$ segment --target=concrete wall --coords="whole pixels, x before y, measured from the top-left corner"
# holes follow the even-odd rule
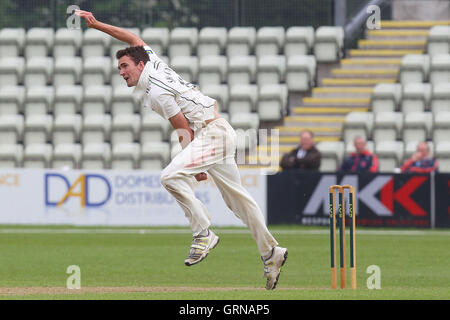
[[[392,13],[392,19],[395,20],[450,20],[450,0],[393,0]]]

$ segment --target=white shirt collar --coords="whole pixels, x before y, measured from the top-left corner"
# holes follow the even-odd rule
[[[150,67],[150,63],[148,62],[147,62],[141,74],[137,84],[134,90],[133,91],[133,95],[134,95],[140,100],[145,93],[149,85],[148,76],[149,71]]]

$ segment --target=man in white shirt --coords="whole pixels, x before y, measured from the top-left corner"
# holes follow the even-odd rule
[[[219,237],[210,229],[210,216],[202,202],[196,198],[193,189],[194,178],[200,181],[207,178],[206,173],[212,177],[228,207],[247,225],[259,249],[264,266],[264,274],[267,279],[265,288],[269,290],[276,288],[281,268],[287,258],[287,249],[280,247],[267,228],[259,206],[243,187],[235,160],[236,142],[236,133],[227,121],[219,116],[217,102],[213,99],[202,94],[197,87],[185,81],[159,58],[143,40],[126,30],[100,22],[89,12],[77,10],[76,14],[85,19],[89,27],[102,31],[121,41],[128,43],[132,47],[117,51],[118,67],[121,75],[129,87],[136,86],[135,91],[143,105],[150,108],[169,121],[178,134],[180,143],[183,149],[161,173],[161,183],[174,197],[184,212],[190,224],[193,234],[193,241],[185,265],[190,266],[203,260],[219,241]]]

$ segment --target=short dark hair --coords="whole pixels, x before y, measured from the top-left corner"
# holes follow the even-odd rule
[[[117,60],[124,56],[128,56],[134,61],[135,65],[139,64],[140,60],[141,61],[145,64],[150,60],[148,54],[145,49],[141,46],[136,46],[134,47],[130,47],[117,51],[116,56]]]

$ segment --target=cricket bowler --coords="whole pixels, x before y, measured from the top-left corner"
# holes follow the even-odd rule
[[[188,256],[184,261],[186,266],[191,266],[200,262],[206,258],[211,249],[215,248],[220,239],[210,228],[210,216],[205,206],[195,195],[193,190],[194,182],[205,180],[209,174],[220,191],[225,202],[235,215],[245,223],[257,245],[264,267],[264,275],[266,279],[266,289],[270,290],[276,287],[281,269],[287,258],[288,253],[286,248],[279,247],[277,242],[268,230],[259,206],[242,185],[235,158],[236,148],[236,133],[229,123],[219,115],[217,101],[205,95],[194,85],[185,81],[164,62],[153,51],[144,41],[134,34],[124,29],[97,21],[91,12],[76,9],[75,14],[86,20],[88,27],[102,31],[119,40],[127,43],[131,46],[116,53],[120,75],[126,82],[128,87],[135,87],[134,92],[144,106],[152,109],[162,117],[169,121],[178,134],[182,150],[161,173],[161,183],[176,200],[188,219],[193,233],[193,239]]]

